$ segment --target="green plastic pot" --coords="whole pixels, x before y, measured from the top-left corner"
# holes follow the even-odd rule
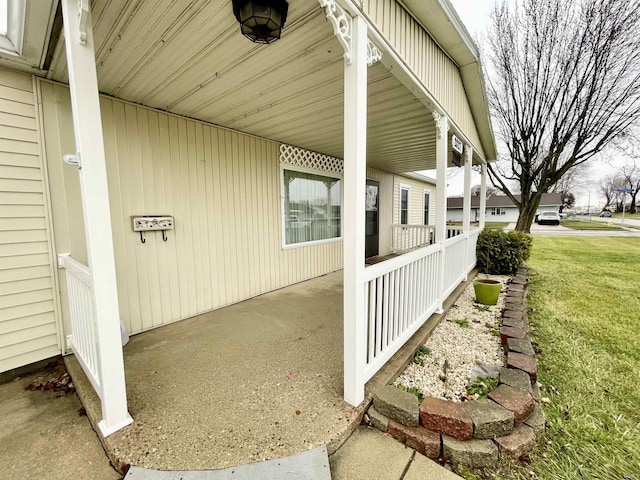
[[[497,303],[502,286],[501,282],[489,279],[477,279],[473,282],[476,299],[476,302],[487,305],[495,305]]]

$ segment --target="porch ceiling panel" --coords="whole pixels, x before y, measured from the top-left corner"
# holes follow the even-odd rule
[[[255,45],[241,36],[229,1],[194,0],[188,3],[165,0],[153,2],[141,0],[96,0],[93,4],[94,31],[99,87],[101,92],[126,100],[338,157],[343,158],[343,51],[317,1],[290,0],[288,19],[282,39],[269,46]],[[435,129],[430,111],[379,62],[369,69],[368,162],[373,167],[397,173],[435,168]],[[52,78],[68,84],[64,48],[60,48],[52,64]]]

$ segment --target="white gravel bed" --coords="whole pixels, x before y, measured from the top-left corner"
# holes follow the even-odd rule
[[[467,398],[466,391],[472,369],[481,362],[499,367],[504,364],[504,355],[502,351],[499,335],[494,334],[499,331],[500,316],[505,302],[505,286],[510,277],[494,275],[481,275],[481,278],[488,278],[501,281],[504,286],[497,305],[489,306],[476,303],[473,284],[470,283],[451,308],[424,345],[432,352],[424,358],[424,367],[412,362],[393,384],[397,385],[401,384],[408,388],[416,387],[426,396],[433,396],[452,401],[460,402]],[[457,324],[456,320],[465,325]]]

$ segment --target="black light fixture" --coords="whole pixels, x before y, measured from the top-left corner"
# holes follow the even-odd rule
[[[286,20],[288,9],[288,3],[284,0],[232,0],[234,14],[241,26],[241,33],[255,43],[269,44],[279,39]]]

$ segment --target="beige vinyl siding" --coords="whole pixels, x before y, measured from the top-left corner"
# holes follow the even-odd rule
[[[0,67],[0,373],[5,371],[60,354],[53,275],[52,250],[49,238],[46,198],[41,163],[37,117],[33,89],[33,80],[30,75],[16,72]]]
[[[378,29],[390,43],[406,64],[422,82],[428,90],[440,103],[452,119],[462,130],[474,147],[485,156],[467,98],[458,66],[446,55],[438,45],[397,0],[363,0],[362,9]]]
[[[182,319],[339,269],[342,264],[342,241],[286,249],[282,249],[281,184],[279,161],[279,144],[107,97],[101,97],[101,104],[121,319],[132,333]],[[66,87],[41,80],[46,146],[55,228],[56,247],[60,253],[66,252],[86,263],[86,250],[77,170],[61,161],[62,154],[74,151],[69,91]],[[168,241],[164,242],[160,232],[146,232],[146,243],[141,243],[139,234],[131,230],[131,215],[173,215],[176,229],[167,232]]]
[[[400,175],[394,175],[393,217],[393,224],[400,224],[400,190],[403,185],[409,187],[409,209],[408,216],[410,225],[424,225],[424,219],[423,214],[424,210],[424,196],[425,190],[431,190],[430,203],[430,213],[429,211],[430,220],[429,225],[435,225],[436,185]]]

